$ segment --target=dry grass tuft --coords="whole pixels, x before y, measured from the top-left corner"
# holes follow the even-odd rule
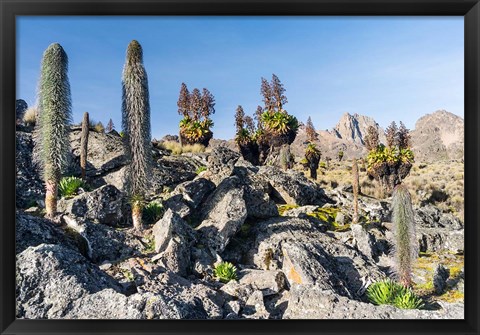
[[[200,144],[188,145],[182,146],[179,142],[173,141],[164,141],[159,144],[160,147],[166,150],[170,151],[175,155],[179,155],[183,153],[200,153],[205,152],[205,146],[204,146]]]
[[[37,108],[35,107],[29,107],[25,112],[23,118],[23,122],[28,126],[33,126],[36,124],[36,120]]]

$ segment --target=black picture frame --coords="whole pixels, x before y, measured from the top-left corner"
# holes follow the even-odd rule
[[[0,0],[1,47],[0,134],[0,240],[0,334],[220,334],[354,334],[359,333],[434,334],[479,334],[479,295],[478,284],[480,264],[478,243],[480,239],[478,227],[480,206],[478,206],[479,176],[479,115],[480,107],[479,80],[480,42],[480,5],[477,0],[356,0],[276,0],[272,1],[262,0],[140,0],[105,0],[101,1],[85,0]],[[465,234],[465,320],[344,320],[250,320],[192,321],[170,320],[145,321],[109,320],[15,320],[15,184],[15,120],[13,111],[15,106],[15,19],[16,15],[388,15],[462,15],[465,21]]]

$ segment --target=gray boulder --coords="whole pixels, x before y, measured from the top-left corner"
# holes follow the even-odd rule
[[[209,178],[213,182],[217,185],[224,179],[232,175],[233,170],[236,163],[240,157],[239,153],[231,150],[223,146],[219,146],[214,148],[210,154],[207,159],[207,171],[208,173],[204,176]]]
[[[94,263],[101,263],[107,261],[112,262],[124,259],[136,255],[140,255],[144,246],[138,238],[128,232],[116,229],[108,226],[93,223],[78,218],[74,219],[64,215],[63,219],[67,225],[69,234],[78,240],[84,239],[85,246],[88,250],[87,255]]]
[[[40,203],[43,203],[45,196],[45,188],[38,169],[34,164],[32,154],[34,143],[33,145],[32,134],[27,132],[17,131],[15,144],[16,148],[15,156],[16,174],[16,193],[15,200],[17,208],[26,208],[36,206]]]
[[[16,118],[17,122],[22,122],[25,112],[28,108],[28,104],[22,99],[17,99],[15,102],[15,110]]]
[[[44,243],[47,244],[62,244],[67,246],[70,248],[79,250],[76,241],[68,236],[59,226],[52,223],[52,221],[42,218],[30,215],[17,211],[16,216],[16,230],[15,241],[16,255],[29,247],[37,246]]]
[[[252,166],[251,168],[240,166],[235,166],[233,173],[236,176],[240,179],[244,192],[244,198],[247,209],[247,215],[249,218],[260,219],[275,217],[279,215],[277,206],[276,205],[269,195],[271,192],[271,187],[268,182],[267,182],[256,174],[257,169]]]
[[[126,217],[129,217],[128,210],[128,202],[124,194],[112,185],[105,185],[91,192],[85,192],[71,199],[65,199],[63,198],[58,201],[58,211],[64,213],[94,221],[95,222],[112,226],[126,226]]]
[[[158,264],[171,271],[181,276],[186,277],[190,271],[191,262],[190,253],[190,249],[186,240],[180,236],[175,236],[171,238],[165,250],[160,254],[154,257],[158,260]]]
[[[172,195],[181,194],[184,201],[190,208],[194,210],[198,208],[203,201],[215,188],[215,184],[208,180],[204,178],[197,178],[197,179],[179,184],[172,193]]]
[[[93,315],[92,306],[85,304],[84,299],[88,296],[109,289],[101,295],[105,298],[113,299],[111,303],[106,303],[96,312],[98,316],[115,313],[120,317],[140,317],[139,311],[129,310],[129,306],[119,303],[126,298],[121,293],[121,287],[79,253],[75,251],[60,245],[42,244],[35,247],[30,247],[17,255],[16,266],[17,317],[24,318],[40,319],[49,318],[66,318]],[[108,308],[112,304],[116,306],[115,311]],[[100,307],[101,303],[95,306]],[[72,310],[75,310],[72,317]]]
[[[184,198],[182,194],[176,194],[163,201],[163,205],[165,209],[169,209],[176,214],[182,218],[185,218],[191,214],[191,210]]]
[[[399,309],[395,307],[386,305],[376,306],[372,304],[351,300],[345,297],[340,296],[329,290],[322,289],[321,287],[314,285],[293,285],[290,290],[290,296],[289,303],[284,315],[284,319],[464,319],[464,308],[463,304],[450,304],[442,303],[443,308],[437,311]]]
[[[167,272],[161,274],[147,283],[147,284],[139,288],[139,292],[149,296],[153,296],[151,301],[146,305],[145,310],[147,316],[154,315],[149,318],[160,318],[155,315],[160,315],[162,319],[166,318],[183,319],[219,319],[223,317],[223,306],[225,301],[222,295],[204,284],[191,282],[171,272]]]
[[[267,296],[277,294],[287,286],[287,281],[283,272],[276,270],[269,271],[252,269],[243,269],[238,273],[239,278],[238,281],[240,285],[250,285],[253,289],[261,291],[264,296]]]
[[[439,208],[432,205],[425,205],[427,206],[419,207],[415,208],[415,219],[416,223],[419,227],[426,228],[445,228],[451,230],[459,230],[463,229],[463,223],[457,218],[453,214],[447,213],[443,213]]]
[[[248,247],[249,251],[244,255],[246,263],[255,265],[258,269],[273,270],[282,270],[291,285],[295,283],[308,284],[318,284],[334,290],[339,294],[358,298],[363,296],[366,283],[382,280],[385,276],[372,260],[368,259],[357,250],[345,244],[332,234],[323,232],[320,226],[308,220],[290,217],[279,217],[256,223],[252,232],[254,239],[253,243]]]
[[[464,230],[451,230],[439,228],[421,228],[417,230],[417,236],[419,240],[419,247],[420,251],[425,252],[430,251],[438,252],[443,251],[447,251],[460,254],[464,252]]]
[[[157,253],[166,250],[167,247],[174,234],[186,239],[194,239],[194,232],[182,218],[177,214],[170,209],[168,209],[163,216],[154,226],[152,231],[155,241],[155,250]]]
[[[218,186],[213,194],[207,199],[203,208],[202,215],[203,219],[201,224],[196,228],[198,232],[202,234],[204,239],[210,247],[219,252],[223,251],[232,237],[239,229],[244,222],[247,216],[247,210],[245,202],[243,198],[244,192],[243,188],[239,187],[240,181],[238,177],[232,176],[222,181]]]
[[[438,264],[434,271],[433,278],[433,284],[435,291],[438,295],[442,294],[447,286],[447,281],[450,275],[450,270],[446,268],[442,265]]]
[[[265,179],[272,187],[272,197],[281,203],[293,204],[301,206],[306,205],[318,205],[320,206],[332,201],[325,195],[324,191],[313,182],[309,180],[301,173],[291,170],[285,172],[273,166],[263,166],[259,168],[258,176]]]

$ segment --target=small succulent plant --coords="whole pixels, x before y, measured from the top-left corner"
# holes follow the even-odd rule
[[[72,176],[68,177],[64,177],[60,180],[58,189],[61,197],[70,197],[76,195],[79,189],[80,188],[84,188],[85,184],[81,178],[80,178]]]
[[[228,262],[221,262],[215,266],[213,273],[222,283],[227,283],[231,280],[236,280],[237,278],[237,269],[232,263]]]
[[[164,212],[164,208],[162,204],[161,204],[157,202],[153,201],[149,203],[143,208],[143,218],[144,222],[148,224],[152,224],[158,221],[162,216]]]
[[[380,305],[384,304],[391,305],[404,309],[421,309],[424,305],[423,300],[414,294],[412,290],[401,285],[390,279],[388,279],[383,281],[377,282],[369,286],[367,290],[367,296],[370,301],[376,305]]]

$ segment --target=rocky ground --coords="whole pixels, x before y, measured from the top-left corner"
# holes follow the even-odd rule
[[[52,221],[42,217],[43,195],[42,182],[32,165],[31,133],[17,131],[17,194],[16,239],[17,317],[22,318],[217,319],[347,319],[356,318],[381,319],[463,319],[463,222],[457,217],[427,203],[415,207],[420,255],[415,271],[415,290],[428,301],[425,310],[404,310],[389,306],[376,306],[368,302],[364,293],[368,285],[389,276],[391,237],[390,199],[380,200],[364,195],[360,196],[361,224],[351,225],[352,197],[350,185],[322,188],[298,171],[284,171],[272,166],[255,167],[241,159],[237,153],[219,145],[209,153],[174,155],[159,149],[153,149],[156,165],[152,178],[151,198],[163,201],[165,212],[159,221],[147,227],[142,237],[130,232],[130,207],[123,189],[123,176],[126,162],[118,135],[92,132],[90,136],[87,175],[90,189],[70,199],[62,199],[59,203],[60,217]],[[213,275],[213,265],[221,260],[231,262],[238,267],[238,280],[222,284]],[[71,133],[72,152],[70,174],[77,175],[80,131],[74,128]]]

